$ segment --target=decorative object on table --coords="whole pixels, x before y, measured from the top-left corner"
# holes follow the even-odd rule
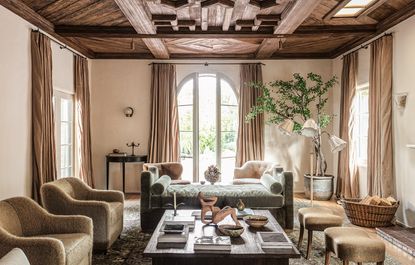
[[[135,156],[135,152],[134,151],[136,147],[137,149],[140,145],[140,143],[137,143],[137,145],[134,141],[130,143],[125,144],[128,146],[126,147],[131,147],[132,149],[132,151],[131,156]]]
[[[320,189],[328,188],[329,193],[333,194],[333,176],[326,174],[327,164],[322,151],[322,136],[327,134],[332,153],[338,152],[346,147],[346,142],[341,139],[322,130],[329,125],[334,116],[324,113],[325,106],[328,100],[328,92],[337,82],[337,77],[333,77],[329,80],[324,82],[319,74],[309,73],[305,78],[296,72],[293,80],[287,81],[279,80],[268,83],[270,84],[256,83],[251,83],[252,87],[263,91],[263,95],[257,99],[257,104],[251,110],[246,117],[247,122],[251,120],[260,114],[267,114],[269,118],[268,122],[277,124],[280,131],[287,135],[294,133],[308,137],[312,139],[313,147],[313,158],[311,159],[310,174],[305,175],[305,185],[310,185],[304,189],[310,191],[308,195],[311,200],[311,204],[313,204],[314,179]],[[324,177],[331,185],[318,184]],[[316,122],[312,117],[316,118]]]
[[[205,179],[212,184],[212,185],[218,181],[219,181],[221,173],[220,172],[218,167],[214,165],[210,165],[206,171],[204,173]]]
[[[176,192],[173,192],[173,204],[169,203],[168,203],[164,206],[169,207],[171,207],[172,208],[174,212],[173,215],[176,216],[177,216],[177,209],[180,207],[185,205],[186,204],[182,203],[177,204],[176,196]]]
[[[359,226],[372,228],[379,227],[391,226],[397,210],[400,204],[397,200],[394,205],[389,206],[381,205],[383,206],[367,203],[366,203],[360,199],[342,199],[341,203],[350,222],[355,225]]]
[[[202,207],[201,210],[201,219],[202,223],[207,224],[214,224],[216,225],[223,220],[229,215],[231,216],[233,220],[236,225],[240,225],[239,221],[238,221],[235,209],[229,206],[225,206],[224,208],[220,209],[219,207],[215,207],[216,201],[217,203],[218,198],[214,196],[210,197],[205,197],[202,192],[199,192],[198,197],[199,200]],[[207,221],[205,218],[207,212],[212,212],[212,217],[211,221]]]
[[[233,237],[231,238],[236,238],[241,236],[241,235],[244,231],[244,227],[243,227],[239,225],[234,225],[224,224],[218,226],[218,229],[223,235]]]
[[[117,152],[119,153],[112,152],[114,153],[109,153],[108,156],[115,157],[123,157],[127,156],[127,153],[123,152]]]
[[[170,225],[178,224],[187,225],[185,226],[189,227],[189,230],[193,230],[195,226],[195,220],[196,220],[195,216],[175,215],[167,215],[164,220],[164,224],[172,224]]]
[[[201,180],[200,183],[202,185],[203,185],[207,182],[205,180]]]
[[[293,247],[292,243],[286,235],[286,234],[279,232],[257,232],[258,240],[262,249],[265,253],[283,253],[285,249],[286,250],[290,250],[291,251]]]
[[[249,216],[245,216],[243,219],[248,225],[254,228],[261,228],[267,224],[268,223],[268,219],[266,216],[256,215],[247,215]]]
[[[126,117],[132,117],[134,113],[134,109],[131,107],[127,107],[124,109],[124,113]]]
[[[236,205],[236,207],[238,210],[239,211],[243,211],[245,209],[245,205],[241,199],[239,199]]]
[[[194,251],[197,252],[202,252],[229,253],[231,250],[231,241],[229,236],[204,236],[200,237],[196,237],[194,243]]]
[[[120,152],[120,150],[118,149],[114,149],[112,150],[114,154],[119,154]]]
[[[250,215],[254,215],[254,211],[253,210],[249,208],[246,208],[242,211],[237,210],[237,217],[238,219],[242,219],[247,216]]]

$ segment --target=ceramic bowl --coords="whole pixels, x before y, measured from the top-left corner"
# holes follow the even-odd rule
[[[241,235],[244,231],[244,227],[236,225],[229,225],[225,224],[223,225],[219,225],[218,228],[219,230],[223,235],[233,237],[233,238],[240,237]]]
[[[246,223],[250,226],[256,228],[260,228],[264,226],[268,223],[268,219],[266,216],[256,215],[248,215],[243,218]]]

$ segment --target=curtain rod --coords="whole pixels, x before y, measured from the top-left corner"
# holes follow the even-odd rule
[[[173,63],[171,64],[178,65],[202,65],[206,66],[213,65],[240,65],[244,63],[210,63],[206,62],[204,63]],[[157,63],[151,62],[153,63],[149,63],[148,65],[152,65]],[[266,66],[266,64],[262,63],[258,63],[264,66]]]
[[[42,33],[42,34],[47,36],[51,41],[59,45],[60,49],[65,49],[73,53],[74,54],[79,56],[85,59],[87,59],[87,57],[78,52],[67,46],[67,45],[60,42],[53,37],[47,33],[43,31],[38,28],[36,29],[32,29],[33,32],[38,32]]]
[[[376,38],[364,43],[365,44],[360,45],[360,46],[353,49],[348,52],[343,54],[341,58],[341,60],[343,60],[345,56],[346,56],[361,49],[367,49],[369,45],[381,38],[387,36],[391,36],[394,34],[392,33],[385,33],[380,36],[376,37]]]

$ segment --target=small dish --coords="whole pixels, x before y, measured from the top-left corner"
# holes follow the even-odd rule
[[[266,216],[256,215],[249,215],[247,216],[246,216],[242,219],[250,226],[256,228],[261,228],[267,224],[268,223],[268,219]]]
[[[244,231],[244,227],[236,225],[229,225],[225,224],[223,225],[219,225],[218,228],[221,233],[226,236],[229,236],[233,238],[240,237],[241,235]]]

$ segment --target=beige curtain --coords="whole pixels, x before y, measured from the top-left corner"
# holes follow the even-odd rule
[[[393,174],[393,156],[392,133],[392,74],[393,40],[393,36],[384,36],[373,43],[371,48],[369,102],[369,121],[368,144],[368,191],[370,195],[376,195],[386,197],[394,194],[395,190],[395,186]]]
[[[340,137],[348,143],[347,147],[339,153],[338,160],[337,197],[353,198],[357,198],[360,196],[359,185],[359,180],[358,169],[356,163],[356,155],[354,145],[353,132],[355,124],[354,120],[355,114],[354,99],[357,86],[358,62],[358,51],[345,56],[343,59],[343,66],[341,82],[341,95],[340,118]]]
[[[91,129],[90,108],[90,96],[89,79],[88,62],[86,58],[75,55],[74,58],[74,76],[75,96],[77,129],[76,133],[78,141],[79,172],[78,174],[81,179],[90,186],[94,187],[92,163]]]
[[[242,166],[246,161],[253,160],[263,160],[264,152],[264,139],[263,135],[264,127],[264,118],[262,114],[249,122],[245,122],[245,117],[256,103],[257,98],[261,95],[262,92],[249,86],[249,82],[262,82],[262,69],[261,64],[242,64],[240,67],[240,79],[239,102],[239,123],[237,143],[236,166]]]
[[[179,143],[178,113],[176,83],[176,70],[175,65],[171,64],[152,64],[151,101],[151,125],[148,162],[152,163],[167,162],[178,162],[180,158]]]
[[[54,122],[53,103],[52,68],[52,60],[50,39],[39,32],[31,32],[32,76],[32,142],[33,162],[32,167],[33,181],[32,192],[33,198],[40,203],[40,188],[42,184],[55,180],[57,178]]]

